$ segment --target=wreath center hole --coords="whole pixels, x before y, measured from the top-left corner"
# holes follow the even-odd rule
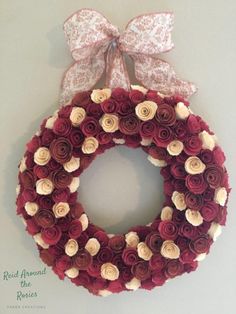
[[[147,154],[139,148],[133,149],[122,145],[110,149],[103,154],[98,156],[92,163],[83,173],[80,178],[81,182],[79,189],[79,202],[81,202],[92,223],[104,228],[106,232],[117,234],[127,232],[129,228],[139,225],[145,225],[153,221],[155,217],[159,215],[164,201],[163,180],[160,174],[160,168],[152,165],[147,159]]]

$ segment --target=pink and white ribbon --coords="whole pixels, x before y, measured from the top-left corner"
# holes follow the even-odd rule
[[[106,87],[112,88],[121,87],[130,90],[130,82],[125,63],[124,54],[129,55],[133,60],[136,79],[145,87],[156,90],[164,94],[178,94],[188,99],[197,90],[193,83],[179,79],[172,66],[168,63],[158,58],[158,54],[166,52],[173,48],[173,44],[171,38],[171,32],[173,28],[173,19],[174,17],[172,13],[154,13],[141,15],[131,20],[126,27],[125,31],[121,34],[116,26],[112,25],[103,15],[96,11],[91,9],[82,9],[75,13],[66,20],[64,24],[64,31],[70,50],[75,61],[65,74],[62,81],[61,105],[67,103],[78,92],[92,89],[99,80],[104,72],[106,73]]]

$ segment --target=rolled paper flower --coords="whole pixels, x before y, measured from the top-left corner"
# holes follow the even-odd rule
[[[99,145],[99,144],[96,138],[92,137],[86,137],[82,145],[82,150],[84,154],[90,154],[94,153],[97,149]]]
[[[70,116],[70,120],[72,124],[72,125],[76,127],[80,125],[83,120],[84,120],[86,116],[86,112],[85,112],[84,108],[80,107],[74,107],[71,112]]]
[[[76,170],[80,167],[80,158],[76,158],[72,156],[70,160],[64,164],[63,165],[64,169],[68,172],[70,173]]]
[[[65,272],[66,276],[72,279],[74,279],[74,278],[78,277],[79,273],[79,270],[75,267],[74,267],[67,269]]]
[[[146,101],[139,103],[135,108],[135,112],[139,119],[143,121],[147,121],[153,119],[156,113],[157,109],[157,105],[155,102],[151,101]]]
[[[49,228],[54,226],[56,221],[56,219],[52,212],[48,210],[43,209],[39,209],[41,210],[38,210],[35,216],[35,220],[40,227],[45,228]]]
[[[68,186],[70,190],[71,193],[77,192],[76,191],[78,188],[80,184],[80,180],[79,177],[73,177],[73,178],[69,186]]]
[[[87,242],[85,246],[85,249],[92,255],[90,256],[95,256],[98,252],[100,249],[100,244],[96,238],[90,238]]]
[[[173,107],[167,104],[162,104],[160,105],[159,105],[157,110],[155,118],[156,118],[157,122],[163,125],[167,126],[171,126],[175,124],[176,120],[176,115],[175,111]]]
[[[49,244],[45,243],[45,242],[42,238],[42,237],[41,233],[38,233],[33,236],[33,237],[36,243],[40,246],[45,249],[48,249],[49,248]]]
[[[25,207],[25,209],[28,215],[33,216],[36,214],[39,208],[38,204],[34,202],[26,202]]]
[[[194,226],[198,226],[202,224],[203,222],[203,218],[200,212],[196,210],[187,209],[185,212],[185,216],[188,222]]]
[[[119,123],[118,116],[114,114],[106,114],[108,113],[104,114],[100,120],[100,124],[105,132],[112,133],[113,133],[119,129]]]
[[[132,135],[138,133],[139,129],[139,120],[134,114],[130,114],[130,115],[123,117],[122,116],[119,122],[119,128],[122,133],[128,135]]]
[[[89,224],[88,219],[88,218],[86,214],[82,214],[80,218],[79,219],[80,222],[82,226],[82,230],[85,231],[88,227],[88,222]]]
[[[220,224],[213,222],[212,222],[210,227],[208,231],[208,235],[214,240],[212,241],[216,241],[219,235],[221,235],[222,231],[222,228]]]
[[[36,152],[34,154],[34,162],[37,164],[42,166],[47,164],[49,161],[51,157],[51,155],[49,149],[45,147],[41,147],[39,148],[38,148]]]
[[[180,254],[180,250],[178,246],[173,242],[175,241],[169,240],[165,240],[162,245],[161,250],[160,252],[163,257],[171,259],[175,259],[179,258]]]
[[[49,179],[45,178],[41,179],[36,182],[36,192],[41,195],[47,195],[51,194],[54,188],[53,184]]]
[[[215,138],[210,134],[206,131],[205,130],[203,131],[199,134],[199,136],[202,142],[202,148],[204,149],[208,149],[212,151],[214,149],[215,145]]]
[[[70,141],[63,137],[59,137],[59,138],[53,140],[50,145],[50,152],[53,158],[59,163],[63,164],[67,162],[71,159],[72,153],[72,146],[70,142]]]
[[[69,239],[65,245],[65,252],[69,257],[70,255],[70,257],[75,255],[78,251],[79,250],[79,246],[76,240],[72,239]]]
[[[118,267],[111,263],[106,263],[101,266],[101,277],[108,280],[113,281],[119,278],[119,272]]]
[[[97,89],[93,90],[91,94],[91,98],[93,102],[99,104],[111,97],[111,90],[107,88],[103,89]]]
[[[198,174],[203,173],[206,167],[204,163],[197,157],[195,156],[190,156],[185,162],[185,169],[187,173],[192,174]]]
[[[125,287],[129,290],[134,290],[134,291],[138,289],[141,285],[141,281],[138,279],[134,277],[135,278],[130,279],[132,280],[128,282],[125,284]]]
[[[168,153],[172,156],[176,156],[180,155],[180,154],[183,150],[184,146],[182,142],[178,140],[173,140],[175,141],[171,141],[167,146],[167,149]]]
[[[69,204],[65,202],[61,202],[54,204],[53,209],[54,214],[56,218],[60,218],[66,216],[70,210]]]
[[[131,247],[136,248],[139,242],[139,237],[137,233],[138,232],[131,231],[125,235],[125,240],[128,247]]]
[[[178,119],[183,120],[187,119],[190,114],[190,112],[188,108],[183,102],[179,102],[175,107],[175,111]]]
[[[138,256],[144,260],[146,261],[150,260],[153,254],[149,247],[144,242],[140,242],[137,247]]]
[[[19,167],[19,171],[22,173],[23,172],[27,169],[26,164],[26,157],[23,157],[21,160]]]
[[[57,116],[52,116],[48,118],[46,122],[45,127],[49,129],[53,129],[54,124],[57,119]]]
[[[172,200],[172,201],[177,209],[181,211],[186,209],[185,197],[183,193],[179,193],[178,191],[174,191],[171,198]]]
[[[226,202],[227,198],[227,192],[225,187],[221,187],[215,190],[214,198],[214,201],[218,204],[222,206],[224,206]]]
[[[50,245],[54,245],[58,243],[62,235],[62,233],[61,229],[57,226],[53,226],[53,227],[42,229],[41,236],[42,234],[42,238],[44,241],[45,242]]]
[[[147,91],[148,91],[145,87],[138,85],[131,85],[131,89],[133,90],[137,90],[141,92],[145,95],[146,95]]]
[[[55,122],[54,123],[53,128],[53,132],[58,135],[61,136],[66,136],[70,133],[72,125],[71,124],[70,120],[69,120],[65,118],[57,118]]]
[[[71,174],[62,169],[58,170],[56,170],[52,172],[51,171],[50,178],[52,181],[55,188],[60,189],[64,189],[71,184],[72,178],[73,178]]]
[[[156,158],[153,158],[150,154],[147,158],[154,166],[163,167],[165,167],[167,164],[165,160],[161,160]]]

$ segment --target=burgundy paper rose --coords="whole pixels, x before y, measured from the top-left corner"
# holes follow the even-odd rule
[[[33,136],[31,140],[26,144],[27,150],[32,153],[34,153],[41,145],[41,140],[38,136],[34,135],[36,136]]]
[[[154,134],[155,136],[156,129],[156,125],[154,121],[150,120],[148,121],[142,122],[140,125],[140,130],[139,130],[141,137],[146,138],[153,138]]]
[[[135,248],[129,247],[127,248],[125,248],[122,253],[122,258],[125,264],[128,265],[132,265],[136,264],[139,258],[138,257],[137,250]]]
[[[132,90],[131,92],[130,90],[129,96],[130,100],[135,104],[141,103],[143,100],[144,102],[145,96],[141,91],[137,90]]]
[[[202,145],[202,143],[200,139],[197,135],[191,135],[193,136],[188,136],[188,137],[184,142],[184,151],[189,155],[196,155],[200,152]]]
[[[215,163],[219,165],[220,166],[222,166],[225,161],[225,157],[224,153],[220,147],[218,146],[216,146],[213,151],[213,156]]]
[[[170,221],[161,221],[158,229],[160,233],[161,238],[167,240],[175,240],[178,234],[178,230],[177,226],[174,222]]]
[[[68,202],[70,196],[70,192],[69,188],[65,188],[67,189],[54,189],[52,194],[52,198],[55,203],[64,202]]]
[[[124,134],[130,135],[138,133],[139,129],[139,119],[133,114],[123,117],[121,117],[119,121],[119,127],[120,131]]]
[[[44,129],[42,133],[42,139],[41,137],[42,145],[45,146],[49,146],[52,141],[55,137],[55,136],[54,132],[50,129]]]
[[[117,100],[118,101],[124,101],[128,99],[129,97],[129,92],[122,88],[118,87],[112,90],[112,98]]]
[[[209,240],[208,236],[204,235],[200,235],[202,236],[199,236],[195,239],[191,241],[189,246],[192,251],[197,254],[206,253],[209,251],[210,244],[210,240]]]
[[[49,176],[49,168],[47,166],[43,166],[35,165],[33,169],[34,174],[40,179],[43,178],[45,178]]]
[[[189,223],[188,222],[184,222],[180,225],[179,229],[179,233],[180,235],[189,239],[194,239],[197,235],[197,231],[195,227]]]
[[[132,266],[132,272],[135,278],[136,277],[138,279],[143,281],[144,280],[148,279],[150,277],[151,273],[150,271],[148,262],[144,261],[141,261]]]
[[[56,260],[56,268],[60,269],[61,271],[65,271],[65,270],[70,268],[71,266],[71,260],[69,256],[65,255],[64,255],[60,257]]]
[[[200,156],[199,156],[202,161],[204,164],[208,164],[212,163],[213,159],[213,155],[212,151],[207,149],[203,149],[200,153]]]
[[[192,134],[197,134],[201,131],[201,127],[199,122],[196,116],[192,114],[187,118],[187,123],[186,121],[188,131]]]
[[[204,177],[208,183],[210,187],[215,189],[221,186],[221,185],[223,178],[223,171],[222,167],[215,165],[208,165],[204,173]]]
[[[19,174],[19,178],[20,182],[25,189],[29,188],[30,189],[34,188],[35,184],[36,178],[33,172],[29,170],[25,170],[25,171]]]
[[[116,235],[112,237],[111,237],[108,242],[108,246],[113,250],[116,252],[118,252],[122,251],[126,244],[125,239],[123,235]]]
[[[85,270],[91,265],[92,261],[92,257],[86,250],[83,250],[79,251],[75,258],[75,265],[81,270]]]
[[[176,120],[176,114],[174,108],[171,106],[166,104],[162,104],[158,106],[157,111],[155,117],[158,123],[165,126],[171,126],[175,124]]]
[[[191,263],[195,260],[196,256],[195,252],[194,254],[190,249],[185,249],[182,253],[181,251],[180,258],[181,263],[185,264],[187,263]]]
[[[82,122],[80,125],[80,128],[85,136],[87,137],[94,136],[98,133],[100,129],[100,124],[99,126],[98,120],[92,117],[86,117]]]
[[[173,278],[177,276],[182,274],[184,270],[183,266],[180,262],[179,260],[170,260],[165,267],[165,274],[167,278]]]
[[[172,175],[177,179],[183,179],[185,178],[187,174],[185,170],[184,165],[181,163],[173,163],[175,164],[171,165],[170,170]]]
[[[34,218],[30,218],[26,220],[26,229],[30,235],[34,235],[38,233],[40,230],[40,225],[39,227]]]
[[[149,233],[146,237],[145,242],[152,251],[154,253],[156,253],[160,251],[162,243],[163,243],[163,241],[160,236],[157,232],[153,232]],[[159,224],[160,226],[160,223]]]
[[[49,250],[45,249],[44,249],[40,251],[40,257],[44,263],[48,266],[52,266],[54,265],[55,257],[54,255],[49,252]]]
[[[174,132],[178,140],[182,141],[186,139],[187,137],[187,133],[188,135],[187,130],[186,123],[184,121],[180,120],[178,120],[174,126],[173,129],[174,127]]]
[[[122,101],[124,102],[119,102],[119,105],[118,112],[121,116],[125,116],[129,114],[134,112],[134,104],[131,103],[133,102],[126,101]]]
[[[82,132],[77,128],[72,128],[72,129],[69,135],[69,139],[72,145],[72,146],[76,148],[81,146],[84,140],[84,136]]]
[[[219,205],[214,202],[209,202],[203,206],[201,210],[201,212],[202,216],[205,221],[210,222],[214,220],[217,216],[219,211]]]
[[[174,138],[173,132],[172,131],[170,127],[158,126],[156,130],[155,136],[154,137],[154,141],[156,144],[157,145],[161,147],[167,147],[167,146]]]
[[[67,162],[71,159],[72,153],[72,146],[70,142],[65,138],[64,137],[60,137],[60,138],[53,140],[51,144],[50,145],[50,152],[52,156],[57,162],[62,164]]]
[[[101,103],[101,108],[104,113],[113,113],[117,112],[117,111],[119,104],[116,100],[109,98],[111,99],[108,99]]]
[[[94,103],[90,103],[85,107],[87,115],[98,119],[102,116],[103,112],[101,106],[97,105],[99,104]]]
[[[69,186],[73,178],[73,176],[71,174],[64,170],[57,170],[52,172],[51,171],[50,178],[53,183],[55,188],[59,189],[63,189]]]
[[[53,128],[53,132],[58,135],[61,136],[66,136],[68,135],[70,131],[72,126],[70,121],[69,119],[61,118],[57,118],[55,122],[54,123]]]
[[[162,286],[165,282],[167,278],[166,277],[164,273],[162,272],[164,271],[157,271],[152,274],[152,278],[153,284],[154,282],[156,286]]]
[[[54,227],[47,228],[42,230],[41,235],[44,242],[50,245],[54,245],[57,244],[61,237],[62,233],[60,229],[56,226],[52,226]]]
[[[188,208],[194,209],[198,209],[198,210],[202,207],[203,203],[203,196],[199,194],[194,194],[190,192],[187,192],[185,195],[185,202]]]
[[[56,219],[52,211],[47,210],[43,209],[41,209],[36,213],[35,217],[35,221],[36,219],[37,224],[43,228],[49,228],[54,226],[56,221]]]
[[[154,254],[149,261],[149,265],[151,269],[152,270],[159,271],[163,269],[166,263],[166,259],[160,254],[156,253],[158,254]]]
[[[197,194],[201,194],[205,191],[207,187],[207,183],[206,183],[202,174],[197,174],[195,175],[188,175],[186,178],[186,185],[187,187],[192,193]]]
[[[107,133],[104,131],[100,131],[97,135],[96,137],[99,143],[99,144],[103,145],[107,144],[111,142],[113,137],[112,133]]]
[[[76,239],[81,235],[82,231],[82,225],[80,221],[78,220],[74,220],[70,223],[68,233],[70,237],[70,238],[75,239]]]
[[[98,261],[98,262],[103,263],[111,262],[111,261],[113,257],[113,252],[111,248],[107,247],[104,247],[100,249],[96,257]]]
[[[81,107],[86,107],[86,105],[88,105],[91,101],[91,96],[90,98],[91,92],[89,91],[85,91],[83,92],[77,93],[72,100],[71,103],[73,105]]]

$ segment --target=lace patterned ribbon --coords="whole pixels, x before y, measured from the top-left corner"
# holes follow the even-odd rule
[[[126,89],[130,89],[130,82],[124,59],[124,54],[129,55],[133,59],[136,79],[145,87],[156,90],[164,94],[178,94],[188,98],[197,90],[193,83],[179,79],[172,66],[168,63],[158,58],[158,54],[166,52],[173,48],[173,44],[171,38],[171,32],[173,28],[173,21],[174,17],[172,13],[152,13],[139,16],[131,20],[126,27],[125,31],[121,34],[116,26],[112,25],[103,15],[96,11],[91,9],[82,9],[75,13],[66,20],[64,24],[64,31],[72,56],[75,61],[64,75],[62,82],[61,104],[66,104],[78,92],[92,89],[101,77],[105,70],[106,73],[106,86],[111,88],[122,87]]]

